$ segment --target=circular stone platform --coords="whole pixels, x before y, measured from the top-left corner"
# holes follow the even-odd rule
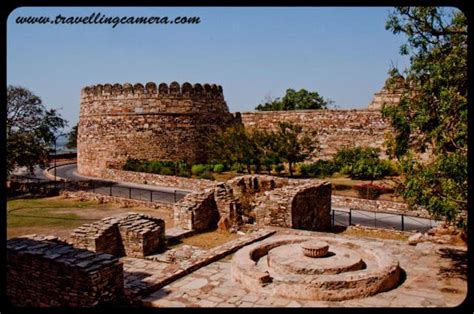
[[[338,238],[333,238],[285,235],[274,237],[243,248],[234,255],[231,266],[232,279],[251,291],[269,291],[274,295],[297,299],[326,300],[334,301],[364,297],[392,289],[399,284],[401,270],[397,261],[386,254],[382,248],[367,248],[361,245]],[[310,251],[310,256],[304,255]],[[327,253],[323,254],[326,249]]]
[[[342,247],[331,247],[327,254],[322,257],[311,257],[305,256],[303,250],[297,245],[283,245],[269,251],[267,255],[268,267],[275,276],[282,274],[298,274],[307,275],[330,274],[336,274],[344,272],[363,269],[365,265],[360,254],[353,250]]]

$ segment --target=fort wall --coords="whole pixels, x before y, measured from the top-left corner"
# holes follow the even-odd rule
[[[384,142],[386,133],[392,131],[388,120],[382,118],[381,112],[376,110],[302,110],[300,111],[287,111],[245,112],[241,114],[242,122],[246,128],[264,130],[275,130],[278,126],[278,122],[287,122],[302,125],[303,131],[310,132],[314,132],[316,137],[319,141],[321,151],[312,153],[311,159],[321,158],[328,159],[333,155],[342,147],[365,146],[381,148],[381,154],[383,158],[385,149]]]
[[[145,85],[139,84],[113,84],[97,85],[83,88],[81,92],[81,101],[77,148],[78,172],[85,175],[100,176],[101,169],[110,168],[121,168],[128,158],[151,160],[159,160],[199,162],[206,159],[205,145],[209,136],[220,129],[235,122],[235,118],[229,111],[223,95],[222,87],[214,84],[193,84],[172,82],[169,86],[165,83],[157,84],[150,82]]]

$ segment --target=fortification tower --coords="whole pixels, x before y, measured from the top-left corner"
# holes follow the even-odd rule
[[[111,167],[120,167],[130,158],[149,160],[163,160],[174,161],[183,160],[198,162],[206,159],[205,145],[209,136],[218,130],[233,124],[236,120],[229,111],[223,95],[222,87],[217,85],[183,83],[172,82],[169,86],[165,83],[157,84],[150,82],[144,86],[140,84],[100,84],[83,88],[81,92],[80,118],[78,129],[77,154],[78,172],[85,175],[100,176],[102,172]]]

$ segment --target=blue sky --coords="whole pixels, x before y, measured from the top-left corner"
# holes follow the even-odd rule
[[[173,8],[160,7],[142,8],[100,8],[96,7],[60,8],[23,8],[15,9],[9,17],[7,27],[7,84],[25,86],[41,97],[46,107],[61,108],[60,113],[73,125],[78,121],[80,97],[80,90],[83,86],[101,83],[180,82],[222,84],[230,112],[250,111],[268,96],[276,97],[283,96],[287,88],[316,90],[324,97],[332,99],[339,108],[365,108],[384,83],[391,63],[402,69],[409,64],[409,58],[399,55],[399,48],[407,39],[402,35],[394,35],[384,27],[390,7],[330,8],[307,7],[303,8],[235,8],[195,7]],[[110,16],[200,16],[201,23],[196,25],[119,25],[114,28],[109,25],[22,25],[14,23],[18,16],[48,16],[52,18],[59,14],[66,16],[88,16],[95,11]]]

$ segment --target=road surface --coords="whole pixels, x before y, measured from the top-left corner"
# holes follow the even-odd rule
[[[153,185],[141,184],[126,182],[118,182],[110,180],[84,176],[77,174],[77,164],[69,164],[65,165],[58,165],[56,168],[56,177],[66,179],[72,181],[94,181],[92,192],[109,195],[147,201],[158,201],[170,203],[173,203],[179,200],[192,191],[170,187],[165,187]],[[53,181],[44,175],[44,170],[38,167],[34,171],[33,175],[29,174],[25,169],[19,169],[14,173],[17,175],[25,175],[31,178],[34,178],[46,181]],[[54,168],[49,172],[54,175]]]
[[[349,215],[350,217],[350,225],[358,225],[381,228],[402,230],[402,216],[398,214],[394,214],[359,210],[352,210],[350,214],[348,208],[333,208],[334,212],[334,225],[347,226],[349,225]],[[430,229],[440,223],[439,221],[431,220],[426,218],[403,215],[403,231],[413,231],[424,232]]]

